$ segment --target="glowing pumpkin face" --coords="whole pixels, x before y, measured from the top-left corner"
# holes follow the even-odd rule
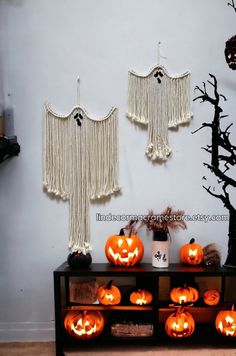
[[[105,322],[101,312],[97,311],[69,311],[66,315],[64,321],[64,326],[68,334],[75,338],[80,339],[89,339],[97,337],[102,331],[104,327]]]
[[[197,301],[199,297],[199,293],[198,292],[195,288],[191,287],[189,287],[183,286],[185,287],[181,287],[173,288],[170,293],[170,298],[174,303],[183,304],[188,303],[192,303]]]
[[[210,289],[205,291],[203,296],[204,300],[204,303],[210,306],[213,306],[218,304],[220,300],[220,292],[218,290],[212,289]]]
[[[234,305],[233,305],[231,310],[226,310],[220,311],[217,315],[215,322],[215,325],[217,330],[219,334],[230,337],[236,337],[236,311],[234,311]]]
[[[107,241],[105,247],[105,252],[106,256],[110,263],[119,266],[133,266],[141,261],[144,253],[144,249],[143,244],[141,240],[138,236],[133,234],[129,236],[125,235],[122,228],[119,235],[110,236]]]
[[[101,304],[106,305],[116,305],[120,303],[121,299],[121,295],[120,291],[118,287],[112,284],[113,281],[112,280],[106,285],[102,285],[104,286],[99,287],[98,294],[98,299]]]
[[[180,252],[180,261],[183,263],[191,265],[197,265],[201,263],[203,259],[203,251],[202,247],[198,244],[196,244],[194,239],[191,239],[189,244],[185,244],[185,245],[181,247]]]
[[[132,304],[141,305],[146,305],[151,303],[153,299],[152,294],[149,292],[145,290],[140,290],[139,288],[139,290],[132,292],[130,296],[130,301]]]
[[[165,323],[165,330],[168,335],[173,338],[184,338],[188,337],[192,335],[195,329],[195,324],[194,320],[192,316],[189,312],[185,312],[182,308],[179,308],[176,312],[170,315],[167,319]]]

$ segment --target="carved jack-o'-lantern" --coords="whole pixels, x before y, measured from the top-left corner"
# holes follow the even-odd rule
[[[129,236],[124,234],[124,230],[121,228],[120,234],[111,236],[108,239],[105,246],[105,252],[106,256],[110,263],[115,265],[122,266],[133,266],[141,261],[144,253],[144,249],[143,244],[140,238],[135,233]]]
[[[210,306],[213,306],[218,304],[220,300],[220,292],[218,290],[214,289],[210,289],[205,291],[203,297],[205,305],[206,304]]]
[[[198,300],[199,296],[197,289],[190,287],[185,286],[183,287],[177,287],[172,289],[170,293],[170,299],[175,303],[182,304],[195,302]]]
[[[139,290],[132,292],[130,296],[130,301],[132,304],[141,305],[145,304],[150,304],[152,302],[153,298],[151,293],[145,290],[143,290],[139,289]]]
[[[80,339],[89,339],[97,337],[102,331],[104,327],[105,322],[102,314],[98,311],[69,311],[66,315],[64,321],[64,326],[68,334],[75,338]]]
[[[113,284],[112,285],[113,280],[109,281],[107,285],[100,286],[98,292],[98,299],[101,304],[106,305],[116,305],[120,303],[121,299],[121,294],[119,288]]]
[[[178,310],[174,313],[170,315],[167,319],[165,323],[165,328],[166,332],[170,337],[175,338],[184,338],[188,337],[192,335],[195,329],[195,324],[194,320],[192,316],[189,312],[184,311],[182,308],[178,308]]]
[[[226,61],[228,65],[231,69],[236,70],[236,36],[234,36],[230,38],[226,43],[225,51],[225,55]]]
[[[195,243],[195,239],[192,238],[189,243],[182,246],[180,250],[180,261],[183,263],[191,265],[197,265],[201,263],[203,259],[203,251],[202,247],[198,244]]]
[[[236,311],[234,311],[234,305],[233,305],[231,310],[223,310],[218,313],[215,321],[215,325],[217,330],[219,334],[226,336],[232,337],[236,337]]]

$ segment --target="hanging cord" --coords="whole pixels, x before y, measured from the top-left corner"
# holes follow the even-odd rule
[[[77,80],[77,105],[80,106],[80,78],[78,75]]]

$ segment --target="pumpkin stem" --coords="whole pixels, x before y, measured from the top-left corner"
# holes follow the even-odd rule
[[[232,306],[231,310],[234,311],[234,304],[232,304]]]
[[[110,280],[107,284],[106,288],[108,289],[112,289],[111,288],[113,281],[114,280]]]
[[[191,237],[190,244],[192,244],[196,241],[194,240],[196,239],[192,238]]]
[[[124,230],[124,228],[121,228],[120,231],[119,236],[124,236],[125,235]]]

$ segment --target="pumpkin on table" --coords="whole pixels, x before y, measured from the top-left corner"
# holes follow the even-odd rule
[[[236,311],[234,311],[234,305],[232,305],[232,309],[230,310],[223,310],[218,313],[215,322],[215,326],[219,334],[230,337],[236,337]]]
[[[64,321],[64,326],[66,330],[69,335],[75,338],[84,340],[87,339],[91,339],[96,337],[101,334],[105,323],[103,315],[98,311],[69,311],[66,315]]]
[[[188,303],[192,303],[197,301],[199,297],[199,294],[196,288],[190,287],[185,286],[183,287],[177,287],[172,289],[170,293],[170,298],[174,303],[183,304]]]
[[[113,280],[109,281],[107,285],[103,285],[99,287],[98,292],[98,299],[100,303],[100,304],[107,305],[116,305],[120,303],[121,299],[121,294],[119,288],[113,284]]]
[[[153,299],[153,297],[151,293],[145,290],[138,289],[138,290],[131,293],[130,297],[130,301],[132,304],[141,305],[145,304],[146,305],[151,303]]]
[[[110,236],[107,240],[105,247],[105,253],[108,260],[111,264],[119,266],[127,266],[127,267],[136,265],[140,262],[143,256],[144,252],[144,247],[142,242],[138,235],[136,234],[125,235],[124,230],[125,229],[121,229],[119,235]]]
[[[189,243],[182,246],[180,250],[180,261],[185,264],[192,265],[199,265],[203,260],[203,250],[201,246],[199,244],[195,243],[195,239],[192,238]]]
[[[68,255],[67,261],[69,265],[72,269],[75,268],[85,267],[90,265],[92,262],[92,258],[90,253],[84,254],[80,251],[76,251],[78,252],[73,252]]]
[[[214,306],[218,304],[220,300],[220,292],[218,290],[214,289],[208,289],[210,290],[206,290],[203,295],[204,303],[210,306]]]
[[[170,315],[167,319],[165,323],[165,330],[168,335],[173,338],[184,338],[188,337],[192,335],[195,329],[195,322],[191,314],[183,309],[181,306],[176,312]]]

